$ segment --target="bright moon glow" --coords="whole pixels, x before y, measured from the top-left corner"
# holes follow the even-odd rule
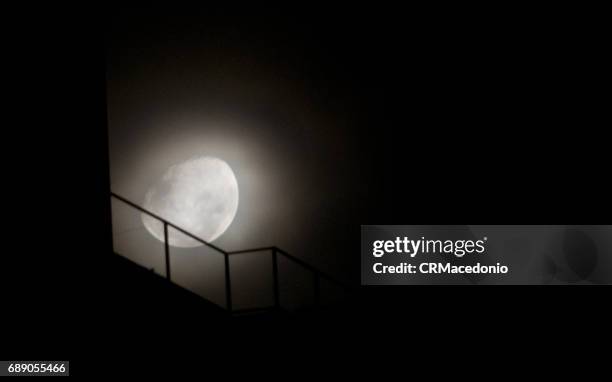
[[[145,195],[144,208],[202,239],[210,243],[224,233],[234,219],[238,205],[238,186],[236,178],[230,166],[223,160],[212,157],[199,157],[170,167],[159,181],[151,187]],[[169,227],[169,244],[176,247],[196,247],[203,244]],[[142,213],[142,221],[150,233],[160,241],[164,241],[163,225],[159,220]]]

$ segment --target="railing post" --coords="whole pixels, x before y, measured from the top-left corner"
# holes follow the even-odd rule
[[[313,275],[314,279],[313,278],[314,286],[314,298],[315,306],[320,306],[320,277],[318,273],[313,271]]]
[[[166,273],[166,278],[171,281],[170,266],[169,243],[168,234],[168,223],[164,221],[164,235],[165,253]]]
[[[226,301],[227,309],[231,314],[232,310],[232,306],[231,285],[230,275],[229,262],[229,255],[228,253],[224,253],[225,259],[225,277],[226,297]]]
[[[273,278],[274,300],[274,306],[276,309],[280,309],[279,284],[278,270],[277,251],[275,246],[272,250],[272,256],[273,274]]]

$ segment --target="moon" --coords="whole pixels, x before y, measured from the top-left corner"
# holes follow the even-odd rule
[[[207,156],[202,156],[171,166],[155,184],[147,191],[144,201],[144,208],[207,242],[212,242],[224,233],[232,222],[237,212],[239,197],[238,184],[235,176],[230,166],[224,161],[218,158]],[[169,227],[169,245],[176,247],[197,247],[203,244]],[[143,213],[142,218],[143,224],[154,237],[163,242],[164,238],[163,224],[157,219]]]

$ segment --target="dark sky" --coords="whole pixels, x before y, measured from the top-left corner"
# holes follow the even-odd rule
[[[333,35],[325,23],[284,16],[241,14],[201,11],[188,12],[144,11],[118,11],[109,22],[107,68],[111,186],[114,191],[140,204],[148,187],[170,166],[194,155],[214,155],[226,160],[236,172],[241,194],[241,201],[236,219],[216,244],[228,250],[271,245],[277,245],[344,279],[359,264],[349,255],[359,244],[350,238],[359,233],[359,220],[371,183],[369,179],[373,170],[370,148],[375,142],[362,137],[366,120],[361,93],[373,91],[354,80],[365,64],[359,58],[370,53],[353,44],[350,30],[335,29]]]
[[[359,279],[359,224],[442,224],[462,222],[501,224],[546,223],[596,209],[604,196],[603,141],[591,139],[597,123],[591,110],[602,102],[579,87],[593,79],[581,63],[598,51],[566,30],[544,29],[535,16],[519,25],[499,23],[495,17],[463,24],[444,11],[424,14],[416,10],[374,10],[339,7],[323,9],[247,9],[224,11],[213,9],[119,9],[109,12],[107,43],[107,69],[111,180],[113,190],[139,203],[149,185],[171,165],[197,154],[211,154],[226,160],[237,174],[242,199],[235,222],[217,244],[232,250],[257,245],[278,245],[341,277]],[[573,147],[589,148],[576,156]]]

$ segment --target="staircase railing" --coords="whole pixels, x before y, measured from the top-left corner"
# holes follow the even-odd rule
[[[165,267],[167,280],[172,283],[170,261],[170,252],[168,236],[168,227],[171,227],[181,233],[220,253],[224,256],[224,266],[226,309],[233,314],[245,313],[258,309],[243,309],[237,310],[233,309],[232,300],[232,286],[230,274],[230,267],[229,256],[234,255],[252,253],[270,252],[272,257],[272,272],[274,300],[273,309],[281,309],[278,258],[282,256],[312,273],[314,304],[317,307],[321,305],[321,280],[325,280],[348,291],[352,288],[304,261],[275,246],[254,248],[234,251],[227,251],[202,239],[180,227],[179,227],[154,213],[111,191],[111,197],[116,199],[145,214],[158,220],[163,223]]]

